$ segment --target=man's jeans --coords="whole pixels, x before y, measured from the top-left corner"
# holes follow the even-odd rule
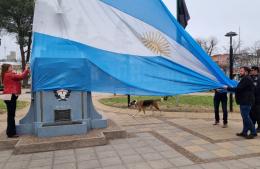
[[[243,134],[247,134],[250,129],[251,134],[256,134],[256,130],[254,125],[250,117],[250,114],[251,106],[247,105],[240,105],[240,110],[243,121],[243,130],[242,132]]]

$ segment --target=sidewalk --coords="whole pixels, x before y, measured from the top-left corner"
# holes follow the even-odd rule
[[[108,107],[99,103],[98,99],[105,97],[110,97],[110,95],[104,95],[94,94],[93,100],[97,110],[102,113],[106,117],[112,119],[129,132],[129,138],[112,140],[109,145],[95,147],[76,149],[63,150],[50,152],[19,155],[13,155],[11,150],[0,152],[0,168],[9,169],[13,168],[18,169],[26,168],[31,169],[222,169],[254,169],[260,168],[260,137],[252,140],[248,140],[235,136],[235,133],[240,131],[242,122],[239,114],[230,114],[229,128],[221,128],[221,126],[213,126],[213,113],[184,113],[162,112],[163,116],[159,116],[157,111],[152,117],[152,112],[148,111],[146,116],[139,114],[135,119],[130,116],[137,111],[133,109],[123,109]],[[3,131],[6,125],[3,117],[1,116],[0,126]],[[25,113],[25,110],[17,113],[20,119]]]

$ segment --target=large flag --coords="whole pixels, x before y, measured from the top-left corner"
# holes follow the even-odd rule
[[[190,17],[185,1],[186,0],[177,0],[177,19],[180,24],[181,24],[185,29],[188,23],[188,19],[189,21]]]
[[[201,91],[205,91],[227,85],[233,85],[232,81],[226,77],[222,71],[190,36],[178,23],[161,0],[66,0],[37,0],[36,3],[33,28],[34,34],[32,61],[32,83],[33,91],[37,91],[63,89],[78,91],[87,91],[106,92],[137,95],[174,95]]]

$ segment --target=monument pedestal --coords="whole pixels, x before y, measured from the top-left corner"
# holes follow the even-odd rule
[[[62,90],[57,91],[51,91],[37,92],[32,94],[31,106],[28,113],[24,118],[20,120],[20,124],[16,127],[18,135],[19,134],[35,135],[39,137],[51,137],[58,136],[73,135],[86,134],[89,130],[97,128],[107,128],[107,120],[102,118],[102,117],[95,109],[93,105],[91,94],[90,92],[85,92]]]

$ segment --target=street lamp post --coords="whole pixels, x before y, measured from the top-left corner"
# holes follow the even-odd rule
[[[233,79],[233,50],[232,41],[232,37],[237,36],[237,33],[231,31],[231,32],[226,33],[226,34],[225,36],[230,38],[230,51],[229,55],[230,54],[229,58],[230,64],[230,73],[229,75],[230,79]],[[233,112],[233,96],[231,92],[230,95],[230,112]]]

